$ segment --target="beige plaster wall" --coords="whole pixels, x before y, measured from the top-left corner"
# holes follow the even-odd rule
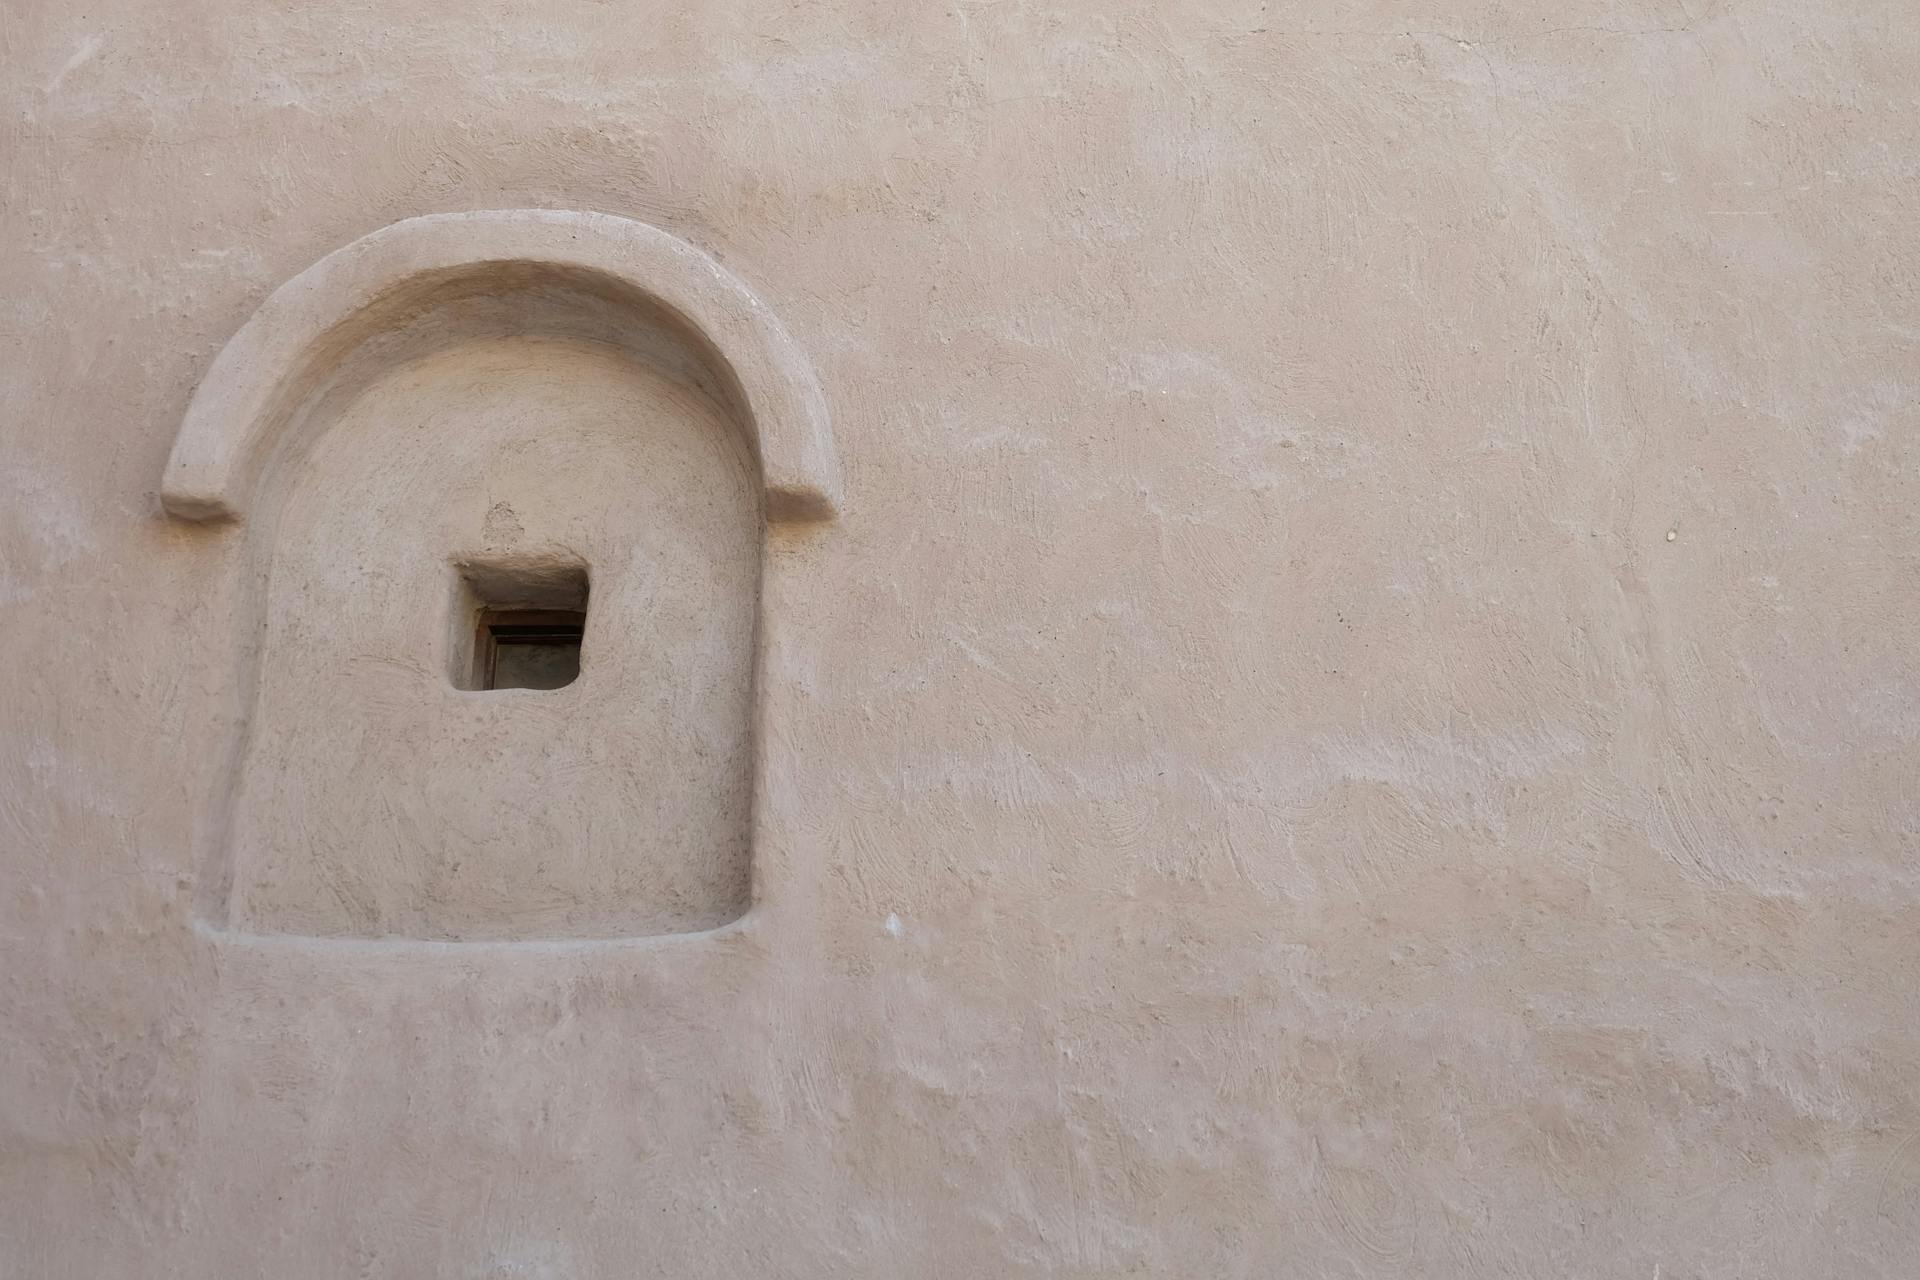
[[[1920,492],[1914,481],[1920,386],[1920,19],[1909,2],[1212,3],[368,4],[16,0],[0,18],[0,405],[0,1272],[10,1276],[1262,1276],[1905,1277],[1920,1249]],[[815,365],[846,474],[839,519],[764,535],[761,602],[782,624],[762,656],[754,911],[716,935],[464,943],[239,936],[204,924],[198,830],[228,732],[245,535],[166,519],[157,486],[191,391],[271,290],[344,242],[416,214],[525,205],[601,210],[661,225],[747,279]]]

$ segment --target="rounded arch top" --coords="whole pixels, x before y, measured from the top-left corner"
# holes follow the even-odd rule
[[[809,365],[776,317],[746,285],[707,254],[659,228],[613,215],[561,210],[519,209],[420,216],[392,224],[334,251],[278,288],[223,348],[193,396],[171,452],[161,489],[162,504],[175,517],[199,521],[237,520],[246,513],[255,483],[276,442],[347,357],[380,334],[415,318],[450,288],[483,293],[491,280],[524,281],[529,271],[548,274],[633,309],[635,323],[671,324],[738,418],[758,456],[769,520],[832,519],[841,503],[838,459],[823,399]]]

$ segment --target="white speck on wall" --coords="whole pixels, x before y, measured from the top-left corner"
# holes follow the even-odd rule
[[[889,913],[884,922],[884,929],[892,937],[897,939],[903,937],[904,933],[903,925],[897,913]]]

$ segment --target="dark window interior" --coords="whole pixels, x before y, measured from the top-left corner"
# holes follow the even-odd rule
[[[579,674],[585,612],[572,610],[485,609],[480,612],[474,643],[475,667],[474,688],[485,690],[517,688],[547,690],[568,686]]]

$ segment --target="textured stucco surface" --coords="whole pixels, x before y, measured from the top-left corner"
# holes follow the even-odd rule
[[[16,0],[0,23],[0,341],[0,858],[0,1271],[17,1276],[1267,1276],[1907,1277],[1920,1250],[1920,498],[1920,26],[1910,2],[903,4],[87,3]],[[782,633],[765,657],[756,873],[769,887],[744,928],[605,946],[248,940],[196,926],[196,829],[223,738],[244,537],[165,519],[157,486],[193,387],[271,290],[341,244],[410,215],[524,205],[604,210],[663,226],[748,280],[815,364],[845,471],[840,519],[766,536],[762,587]]]

